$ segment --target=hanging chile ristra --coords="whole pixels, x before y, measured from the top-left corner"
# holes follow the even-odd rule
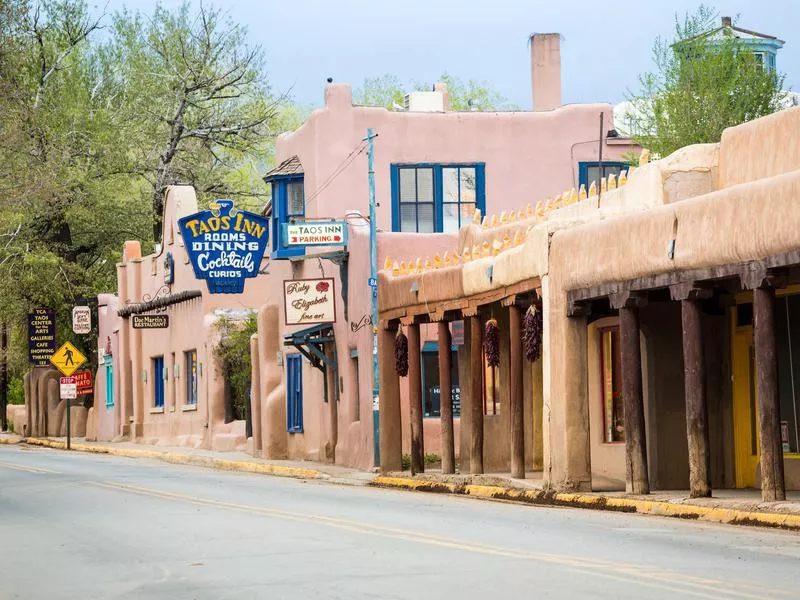
[[[395,357],[395,364],[396,372],[399,376],[403,377],[407,376],[409,368],[408,355],[408,341],[406,336],[403,332],[401,328],[398,328],[394,343]]]
[[[525,357],[530,362],[536,362],[541,356],[543,328],[543,321],[541,307],[533,302],[526,312],[523,320],[522,329],[522,340]]]
[[[497,319],[491,319],[486,322],[485,328],[484,345],[484,351],[486,358],[487,364],[492,367],[496,367],[500,365],[499,331]]]

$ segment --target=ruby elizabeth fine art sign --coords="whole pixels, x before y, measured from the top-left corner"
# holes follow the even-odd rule
[[[334,279],[330,278],[318,279],[284,280],[285,317],[287,325],[300,325],[330,323],[335,321],[335,306]]]

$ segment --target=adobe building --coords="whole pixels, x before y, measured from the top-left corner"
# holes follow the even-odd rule
[[[394,338],[399,327],[415,339],[422,324],[435,323],[445,339],[448,321],[464,320],[467,344],[458,361],[463,412],[460,437],[442,451],[451,459],[459,445],[461,472],[511,471],[514,477],[541,477],[546,488],[559,490],[622,489],[642,495],[653,489],[689,489],[692,496],[708,496],[715,487],[761,487],[764,501],[782,500],[786,489],[800,489],[797,346],[800,341],[800,302],[795,303],[800,286],[800,144],[792,134],[800,128],[800,108],[792,108],[725,131],[719,144],[692,145],[650,164],[644,151],[640,168],[508,213],[465,224],[447,254],[417,261],[414,251],[391,257],[380,275],[381,461],[385,471],[400,468],[403,429],[413,430],[412,459],[428,442],[418,425],[420,396],[416,378],[399,376],[394,368]],[[522,354],[524,315],[531,304],[543,311],[541,356],[527,364]],[[483,336],[487,319],[497,319],[500,338],[499,386],[491,391]],[[412,423],[401,417],[401,389],[407,389],[412,401]],[[416,372],[420,355],[409,349],[409,373]],[[451,369],[446,356],[439,371]],[[492,413],[498,395],[501,412]]]

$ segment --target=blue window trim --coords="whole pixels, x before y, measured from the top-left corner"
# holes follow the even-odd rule
[[[303,390],[302,367],[302,355],[298,353],[286,354],[286,378],[287,383],[286,388],[287,414],[287,432],[292,433],[303,433]],[[293,384],[297,386],[296,389],[297,394],[293,400],[292,396],[293,390]]]
[[[581,161],[578,163],[579,167],[579,186],[584,185],[588,188],[591,182],[588,181],[588,167],[599,167],[599,161]],[[623,170],[627,170],[629,167],[629,163],[622,161],[603,161],[603,167],[618,167]]]
[[[114,407],[114,397],[113,360],[110,355],[106,355],[104,361],[105,370],[106,402],[106,408],[110,409]]]
[[[152,358],[153,384],[153,406],[157,408],[164,408],[164,403],[165,388],[164,379],[164,356],[158,356]]]
[[[196,405],[198,401],[198,361],[196,349],[184,351],[184,363],[186,387],[186,404],[191,405]],[[192,358],[194,363],[194,371],[191,364]]]
[[[442,168],[475,168],[476,176],[476,208],[480,210],[482,214],[486,214],[485,205],[485,163],[481,162],[475,163],[464,163],[400,163],[392,164],[390,168],[392,204],[392,232],[400,232],[399,172],[400,168],[432,168],[434,172],[434,232],[443,232],[443,183]]]
[[[273,177],[270,181],[272,188],[272,214],[271,218],[272,232],[272,251],[270,255],[270,259],[283,259],[305,255],[305,246],[297,246],[289,248],[284,248],[282,234],[283,224],[289,223],[292,217],[305,217],[305,200],[304,175],[285,175]],[[303,207],[304,211],[302,215],[288,215],[288,199],[287,188],[289,183],[303,183]]]

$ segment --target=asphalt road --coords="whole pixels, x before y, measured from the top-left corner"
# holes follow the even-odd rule
[[[253,599],[367,598],[448,599],[554,598],[631,599],[689,598],[800,599],[800,534],[596,511],[520,506],[436,495],[371,489],[183,467],[152,461],[0,445],[0,599]]]

